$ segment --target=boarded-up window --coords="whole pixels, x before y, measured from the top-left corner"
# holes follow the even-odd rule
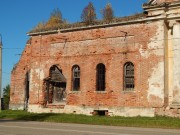
[[[134,88],[134,66],[132,62],[128,62],[124,64],[124,90],[133,90]]]
[[[96,70],[96,90],[99,91],[105,91],[105,65],[101,63],[97,65]]]
[[[48,103],[54,103],[65,102],[66,100],[66,79],[62,73],[62,70],[58,68],[58,67],[54,65],[54,66],[51,67],[49,71],[49,77],[45,78],[44,80],[46,84],[46,94],[47,92],[46,97],[48,98],[46,98]]]

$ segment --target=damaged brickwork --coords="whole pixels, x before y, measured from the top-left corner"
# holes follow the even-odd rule
[[[91,115],[95,114],[115,116],[146,116],[165,115],[179,117],[180,99],[180,82],[179,71],[176,71],[176,68],[180,67],[178,58],[180,49],[179,44],[180,33],[178,31],[180,28],[179,18],[180,13],[178,9],[180,5],[180,2],[170,2],[168,12],[166,12],[162,6],[158,7],[159,3],[154,5],[155,1],[149,1],[154,2],[151,11],[151,4],[144,5],[144,9],[148,15],[146,18],[121,22],[107,25],[100,25],[84,28],[63,29],[41,33],[29,33],[30,39],[27,43],[20,60],[13,68],[11,78],[10,109],[26,109],[31,112],[40,112],[71,113]],[[177,51],[173,52],[175,47]],[[165,17],[162,12],[166,13]],[[176,12],[176,18],[174,16]],[[171,7],[173,7],[171,12]]]

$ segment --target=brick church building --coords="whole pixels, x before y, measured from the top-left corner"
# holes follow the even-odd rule
[[[60,29],[38,32],[33,32],[27,33],[30,37],[26,45],[19,61],[14,67],[12,71],[11,77],[10,108],[14,110],[21,109],[39,113],[43,112],[64,113],[69,113],[91,115],[99,114],[99,115],[122,116],[147,116],[152,117],[156,115],[162,115],[180,117],[180,0],[148,0],[150,1],[143,5],[144,13],[138,16],[135,15],[115,23],[94,25],[71,28]]]

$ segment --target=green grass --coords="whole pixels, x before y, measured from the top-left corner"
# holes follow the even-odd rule
[[[88,124],[96,125],[100,125],[119,126],[135,127],[139,127],[158,128],[169,128],[180,129],[180,119],[176,118],[165,117],[161,117],[159,116],[151,118],[147,117],[116,117],[96,116],[87,116],[83,115],[67,114],[62,114],[44,113],[38,114],[34,113],[30,113],[25,111],[1,111],[0,114],[0,119],[11,119],[18,120],[37,121],[52,122],[69,123]]]

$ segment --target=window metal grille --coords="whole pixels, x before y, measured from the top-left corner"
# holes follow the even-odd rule
[[[101,63],[97,65],[96,70],[96,90],[99,91],[105,91],[105,65]]]
[[[73,66],[73,71],[72,69],[73,73],[73,83],[72,81],[73,89],[72,87],[73,91],[78,91],[80,88],[80,67],[78,65],[74,65],[76,66]]]
[[[126,64],[125,62],[124,69],[124,90],[133,90],[134,88],[134,66],[132,62],[127,62]]]

